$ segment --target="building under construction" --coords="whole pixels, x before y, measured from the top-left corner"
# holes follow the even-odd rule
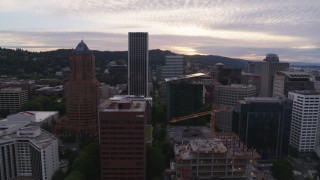
[[[175,174],[175,179],[179,180],[200,179],[248,179],[252,174],[250,170],[250,166],[256,163],[261,158],[254,149],[249,149],[244,145],[236,134],[228,132],[219,132],[213,137],[205,138],[197,136],[190,138],[174,145],[175,159],[175,164],[174,168]]]

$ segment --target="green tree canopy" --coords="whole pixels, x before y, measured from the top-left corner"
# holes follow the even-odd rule
[[[86,180],[85,176],[79,171],[73,171],[63,180]]]
[[[289,180],[293,179],[293,167],[289,161],[285,160],[278,160],[274,162],[272,167],[271,168],[272,175],[277,179],[280,180]]]
[[[151,179],[159,177],[162,177],[163,170],[165,169],[165,159],[164,155],[162,155],[161,149],[154,147],[148,146],[147,149],[147,179]]]

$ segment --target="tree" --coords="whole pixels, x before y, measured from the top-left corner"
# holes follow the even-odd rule
[[[173,148],[173,145],[166,141],[161,142],[157,147],[160,149],[161,149],[162,153],[165,158],[165,163],[166,167],[169,167],[170,165],[170,161],[172,158],[173,160],[175,156]]]
[[[98,140],[93,142],[91,140],[91,143],[86,145],[87,146],[83,147],[79,155],[73,160],[71,168],[72,172],[77,171],[81,172],[83,176],[87,179],[97,180],[100,179],[100,156]]]
[[[60,169],[56,171],[53,175],[51,179],[52,180],[61,180],[65,178],[66,174]]]
[[[85,176],[79,171],[73,171],[63,180],[86,180]]]
[[[319,161],[317,167],[316,165],[316,169],[317,171],[319,177],[320,175],[320,163]]]
[[[280,180],[289,180],[293,179],[293,167],[289,161],[285,160],[278,160],[274,162],[272,167],[271,168],[272,175],[277,179]]]
[[[147,146],[147,179],[152,179],[162,177],[162,174],[165,168],[165,158],[162,154],[161,149],[149,146]]]

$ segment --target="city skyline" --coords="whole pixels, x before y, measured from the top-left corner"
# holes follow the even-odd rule
[[[298,61],[316,63],[320,63],[320,35],[317,31],[320,27],[320,1],[312,0],[307,2],[295,0],[289,1],[279,1],[273,0],[265,2],[250,0],[213,1],[207,0],[199,1],[169,0],[157,1],[128,0],[120,2],[113,0],[107,2],[99,0],[86,1],[78,0],[67,1],[53,0],[42,2],[31,0],[27,3],[16,0],[2,0],[0,4],[0,17],[2,21],[0,25],[0,47],[11,48],[20,48],[32,51],[44,51],[62,48],[72,48],[79,39],[83,39],[95,50],[123,51],[127,50],[127,32],[149,32],[150,49],[159,49],[168,50],[182,54],[203,54],[218,55],[251,60],[262,60],[267,53],[275,53],[279,55],[281,61],[293,62]]]

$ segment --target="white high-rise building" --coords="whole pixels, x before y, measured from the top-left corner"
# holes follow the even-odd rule
[[[38,180],[50,180],[52,176],[59,168],[58,139],[51,134],[43,130],[36,126],[29,126],[25,127],[28,123],[24,122],[9,121],[5,122],[2,122],[1,127],[5,129],[5,130],[0,131],[0,180],[10,180],[19,177],[32,177]]]
[[[166,59],[165,66],[162,66],[161,69],[161,77],[162,79],[181,76],[183,75],[183,56],[166,56]]]
[[[292,152],[296,152],[301,157],[303,157],[314,154],[315,149],[319,145],[320,127],[319,117],[320,109],[320,93],[313,91],[294,91],[289,93],[288,98],[293,100],[292,117],[291,126],[291,130],[289,144],[290,148]]]
[[[148,67],[149,63],[148,50],[148,33],[146,32],[129,32],[128,51],[128,94],[130,95],[143,96],[147,97],[149,96],[148,85]]]

